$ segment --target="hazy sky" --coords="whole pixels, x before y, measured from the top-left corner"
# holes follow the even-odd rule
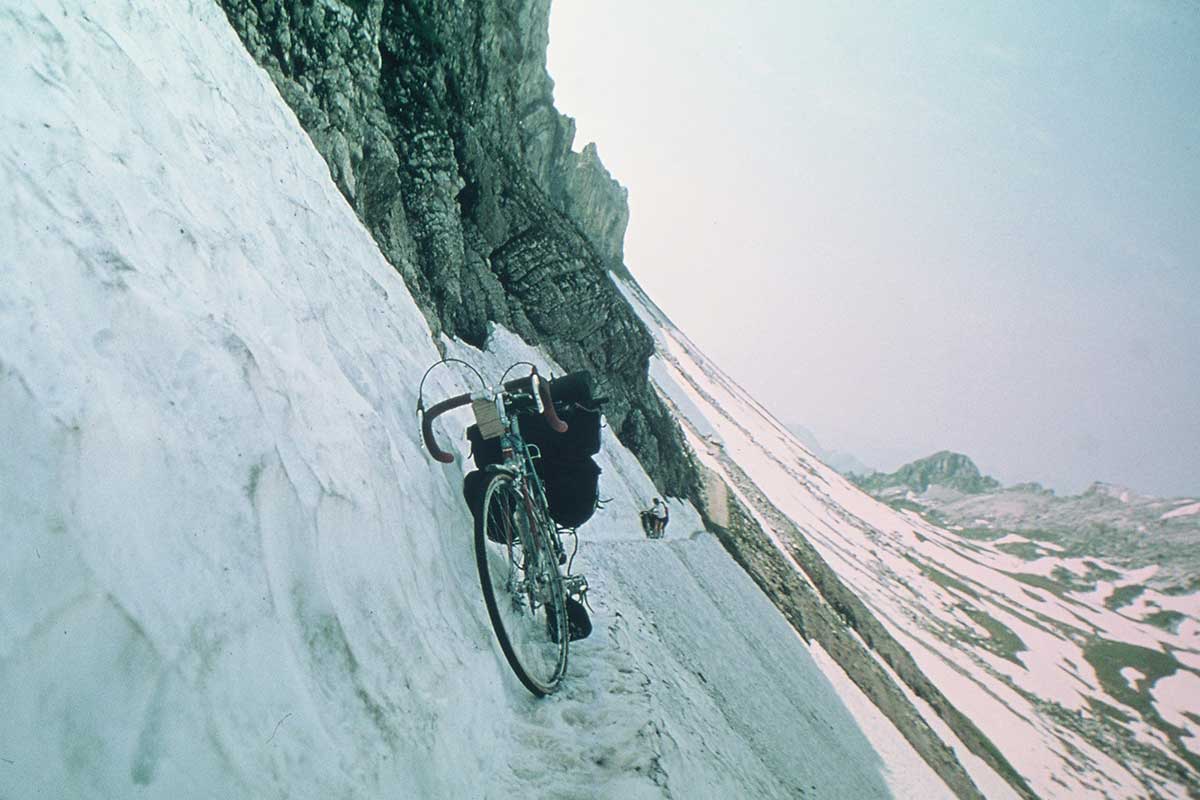
[[[604,163],[631,193],[625,260],[641,284],[688,335],[783,421],[805,425],[830,449],[846,450],[885,470],[940,449],[961,450],[1001,481],[1038,480],[1061,491],[1079,491],[1094,479],[1116,482],[1150,494],[1200,494],[1200,7],[1190,2],[903,3],[554,0],[549,63],[558,108],[578,121],[577,149],[595,140]]]

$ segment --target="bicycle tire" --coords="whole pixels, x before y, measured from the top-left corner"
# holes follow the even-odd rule
[[[524,686],[536,696],[544,696],[556,691],[566,670],[569,639],[562,581],[545,524],[539,524],[513,478],[507,475],[496,475],[489,481],[483,497],[481,521],[475,528],[475,551],[482,593],[497,640],[511,669]]]

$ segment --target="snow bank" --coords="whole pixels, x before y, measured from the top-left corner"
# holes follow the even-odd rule
[[[500,681],[501,667],[479,643],[486,630],[469,595],[449,590],[471,579],[470,556],[449,539],[417,531],[465,529],[451,470],[433,470],[411,434],[414,379],[436,352],[414,303],[327,178],[327,169],[265,76],[251,63],[215,5],[114,5],[5,8],[2,29],[12,75],[3,82],[3,171],[0,424],[5,426],[0,504],[0,557],[18,579],[0,584],[4,757],[14,762],[0,777],[21,796],[124,796],[141,784],[163,794],[200,786],[218,796],[265,796],[302,779],[313,797],[388,786],[420,787],[423,775],[468,793],[476,783],[461,770],[496,771],[504,754],[488,745],[490,718],[502,716],[503,697],[474,691],[476,680]]]
[[[565,797],[765,796],[886,797],[882,765],[790,630],[718,547],[690,537],[698,518],[677,504],[668,541],[643,542],[635,513],[654,490],[633,459],[607,435],[603,491],[614,499],[587,529],[580,563],[596,586],[596,634],[576,648],[564,691],[550,701],[536,702],[513,679],[497,650],[478,593],[466,511],[458,495],[464,464],[435,465],[420,448],[413,411],[422,370],[438,357],[422,315],[329,179],[328,170],[268,79],[255,67],[215,6],[206,2],[69,2],[0,7],[0,179],[0,497],[0,797],[465,797],[530,795]],[[490,355],[459,351],[480,361],[542,357],[499,330]],[[458,387],[447,373],[426,385],[433,396]]]

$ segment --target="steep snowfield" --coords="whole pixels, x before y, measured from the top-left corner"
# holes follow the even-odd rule
[[[416,385],[437,351],[410,295],[331,183],[327,169],[265,75],[254,66],[215,5],[177,0],[160,4],[51,2],[0,6],[0,204],[0,797],[730,797],[946,796],[946,789],[902,743],[875,751],[799,639],[718,546],[698,528],[695,512],[677,504],[668,540],[642,540],[635,512],[655,491],[635,461],[606,433],[604,494],[614,499],[587,528],[578,563],[594,586],[596,634],[573,649],[568,680],[559,696],[538,702],[521,690],[495,648],[477,588],[466,512],[459,496],[463,465],[436,466],[420,448],[416,431]],[[445,342],[495,378],[502,364],[539,356],[499,329],[488,354]],[[442,424],[441,437],[462,451],[462,417]],[[447,370],[426,385],[434,396],[461,386]]]
[[[932,682],[991,739],[1041,797],[1104,797],[1185,796],[1197,786],[1200,695],[1195,691],[1200,667],[1200,602],[1196,594],[1172,597],[1141,585],[1154,569],[1125,572],[1097,560],[1059,557],[1049,549],[1028,560],[997,547],[1009,541],[973,541],[876,502],[812,456],[783,426],[701,355],[635,287],[621,286],[656,334],[659,349],[651,372],[660,390],[690,422],[692,444],[706,464],[739,493],[750,480],[774,508],[757,508],[752,493],[739,494],[746,505],[765,515],[782,513],[909,651]],[[1001,791],[996,778],[981,762],[963,760],[976,782],[990,794]],[[1153,613],[1174,614],[1172,625],[1154,627]],[[767,528],[784,545],[792,531]],[[1125,590],[1136,598],[1113,602]],[[1064,591],[1059,582],[1079,585]]]

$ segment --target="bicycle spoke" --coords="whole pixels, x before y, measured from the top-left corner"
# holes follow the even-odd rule
[[[481,581],[494,627],[505,655],[517,676],[536,694],[545,694],[554,689],[565,670],[567,652],[562,583],[546,531],[538,526],[514,480],[508,476],[499,476],[488,486],[484,501],[484,525],[477,535]]]

